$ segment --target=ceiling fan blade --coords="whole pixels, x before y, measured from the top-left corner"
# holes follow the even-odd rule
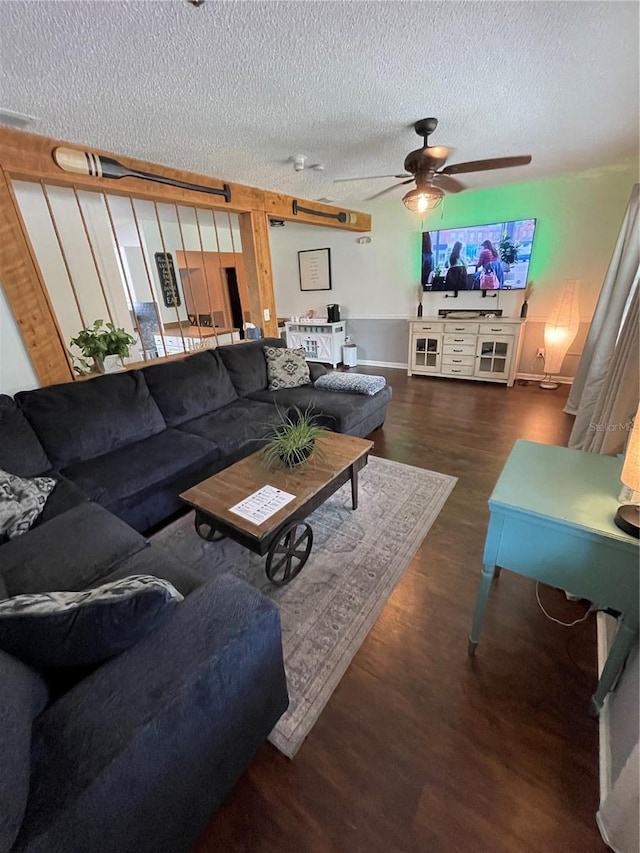
[[[393,177],[398,178],[408,178],[412,176],[408,174],[390,174],[388,175],[382,175],[362,177],[350,178],[338,179],[334,179],[334,183],[368,180],[372,180],[380,178],[389,178]]]
[[[413,183],[414,179],[412,176],[411,179],[391,186],[379,192],[372,196],[368,197],[365,201],[370,201],[379,197],[395,189],[400,186],[403,186],[407,184]]]
[[[491,170],[507,168],[528,165],[532,159],[531,155],[508,157],[480,160],[454,164],[447,166],[442,170],[442,174],[451,175]]]
[[[446,174],[440,173],[436,173],[431,180],[432,183],[449,193],[457,193],[466,189],[466,186],[459,181]]]

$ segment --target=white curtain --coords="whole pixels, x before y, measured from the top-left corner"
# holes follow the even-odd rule
[[[621,230],[598,301],[577,373],[564,412],[577,415],[569,442],[570,447],[604,453],[616,453],[624,449],[627,433],[623,426],[635,412],[638,401],[638,283],[640,276],[640,185],[634,185]]]
[[[619,853],[636,853],[640,848],[640,835],[638,815],[638,801],[640,796],[639,783],[639,746],[636,744],[607,797],[601,805],[596,818],[602,837],[611,849]]]

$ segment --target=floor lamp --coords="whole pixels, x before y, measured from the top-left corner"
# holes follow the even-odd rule
[[[578,332],[579,324],[578,289],[579,280],[567,279],[564,283],[560,296],[554,309],[547,320],[544,330],[545,366],[545,377],[540,383],[540,388],[547,390],[558,389],[559,383],[551,378],[560,373],[564,359]]]

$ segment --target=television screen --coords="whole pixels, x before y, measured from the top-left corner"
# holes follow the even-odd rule
[[[427,291],[458,290],[508,290],[526,288],[533,239],[536,225],[535,219],[496,222],[492,224],[443,229],[439,231],[424,232],[422,238],[422,287]]]

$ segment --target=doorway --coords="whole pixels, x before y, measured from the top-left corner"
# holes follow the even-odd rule
[[[243,312],[238,282],[237,272],[235,267],[225,267],[224,270],[231,314],[232,326],[239,330],[240,339],[244,339],[245,337]]]

